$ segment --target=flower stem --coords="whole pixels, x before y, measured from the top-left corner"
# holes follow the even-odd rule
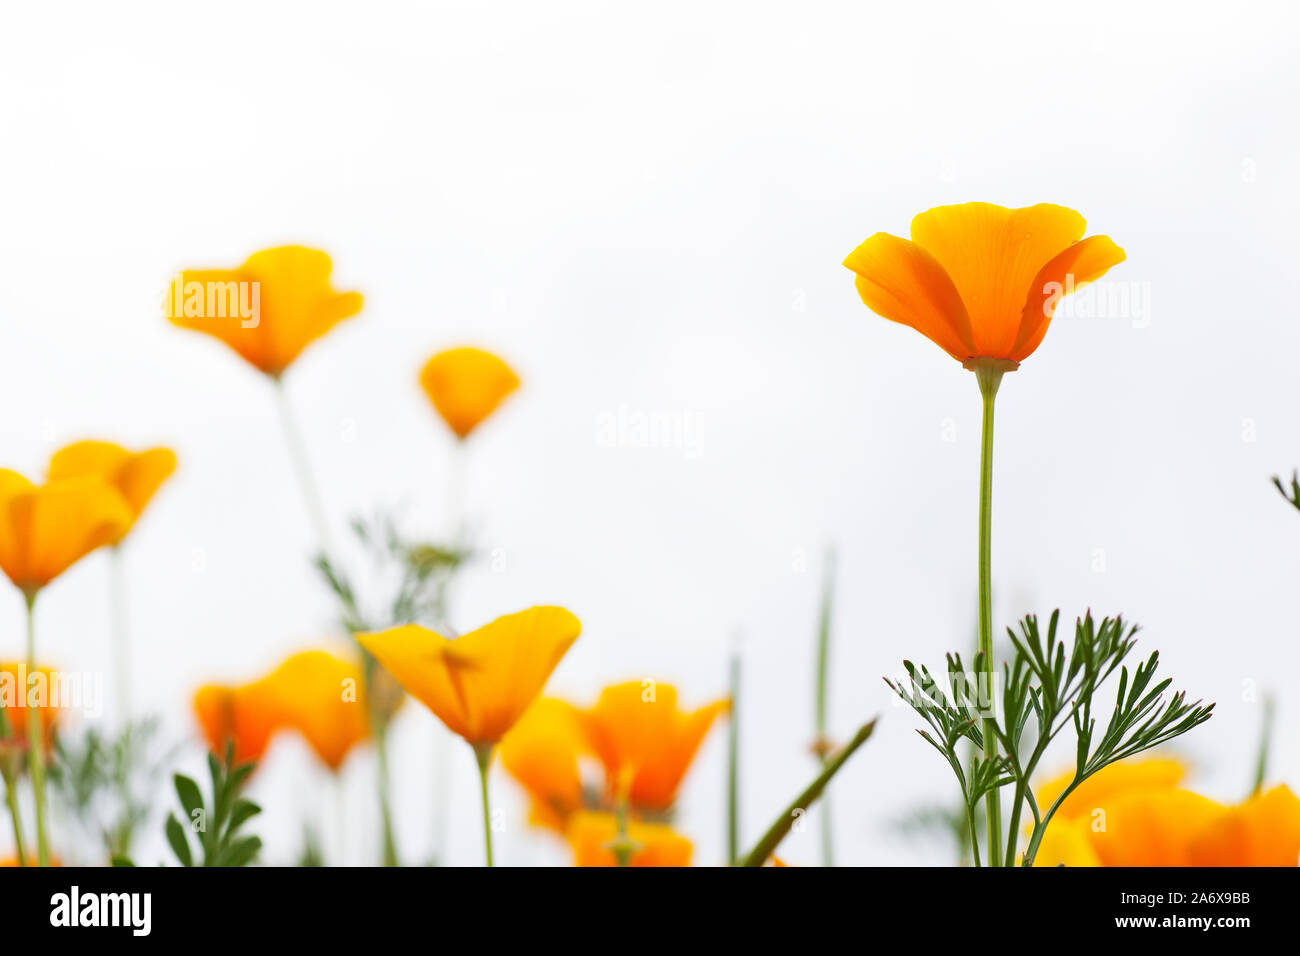
[[[836,557],[834,549],[827,549],[825,580],[819,617],[818,630],[815,722],[816,743],[823,768],[830,757],[827,730],[829,670],[829,660]],[[830,795],[823,798],[820,814],[821,819],[822,863],[824,867],[833,867],[833,837]]]
[[[31,774],[35,807],[37,842],[37,860],[41,867],[49,866],[49,851],[46,825],[46,796],[44,759],[40,709],[31,707],[29,701],[26,713],[29,750],[29,765]],[[27,615],[27,669],[29,675],[36,670],[34,609],[38,590],[24,591]]]
[[[727,858],[729,863],[735,863],[739,853],[739,733],[739,712],[741,669],[741,660],[739,646],[732,649],[729,671],[730,695],[730,711],[728,717],[728,741],[727,748],[728,758],[727,781]]]
[[[492,826],[489,793],[489,771],[493,750],[493,745],[489,743],[473,745],[480,776],[484,823],[484,832],[487,867],[494,867],[493,857]]]
[[[277,377],[273,381],[276,398],[287,446],[316,538],[319,551],[323,554],[329,554],[329,544],[328,527],[320,493],[312,472],[308,456],[282,380]]]
[[[974,369],[983,400],[980,488],[978,576],[979,616],[979,666],[984,687],[980,691],[989,695],[987,704],[992,705],[994,671],[992,641],[991,562],[992,459],[995,397],[1003,374],[1003,369],[979,363]],[[1000,799],[996,788],[989,791],[986,798],[987,838],[988,862],[993,867],[1002,866]],[[993,719],[985,719],[983,725],[983,756],[986,761],[994,759],[997,753]]]
[[[6,788],[7,803],[11,815],[17,860],[19,866],[25,868],[28,864],[24,844],[20,811],[17,796],[16,778],[6,773],[4,781]]]
[[[119,718],[124,728],[130,724],[131,714],[131,655],[128,629],[124,558],[120,542],[110,549],[110,590],[112,651]]]

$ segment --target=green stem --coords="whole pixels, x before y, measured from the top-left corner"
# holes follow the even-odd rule
[[[727,859],[730,864],[736,863],[739,852],[739,712],[741,669],[740,651],[738,645],[732,652],[730,663],[730,712],[728,716],[728,745],[727,798]]]
[[[823,768],[829,757],[827,747],[829,657],[836,560],[834,549],[828,549],[818,631],[815,722],[816,728],[816,739]],[[833,834],[830,796],[823,799],[821,814],[822,862],[825,867],[833,867]]]
[[[129,726],[131,716],[131,655],[128,629],[124,558],[120,542],[111,548],[110,559],[111,646],[116,689],[118,698],[117,707],[123,727]]]
[[[45,772],[40,708],[31,707],[30,701],[26,712],[29,753],[29,764],[33,788],[36,821],[38,865],[44,867],[49,865],[49,850],[47,833]],[[29,675],[36,671],[34,608],[38,590],[24,591],[27,615],[27,670]]]
[[[474,750],[480,775],[484,823],[484,832],[486,856],[486,866],[494,867],[490,802],[489,797],[489,770],[494,747],[491,743],[474,745]]]
[[[323,501],[313,475],[306,449],[282,380],[276,376],[273,381],[276,399],[287,446],[316,538],[319,551],[323,554],[329,554],[329,537]]]
[[[616,837],[612,844],[617,866],[623,868],[630,866],[633,850],[633,844],[629,836],[628,823],[628,801],[625,797],[618,801],[616,809]]]
[[[762,867],[791,829],[796,818],[818,799],[831,780],[858,748],[869,739],[877,722],[873,720],[861,727],[845,747],[830,758],[824,768],[808,787],[798,796],[774,822],[750,852],[739,865],[746,867]]]
[[[17,798],[16,778],[7,774],[4,779],[6,790],[7,803],[11,816],[18,866],[23,867],[28,866],[23,837],[20,810]]]
[[[992,458],[995,397],[1004,371],[992,364],[978,363],[974,369],[983,400],[980,487],[978,574],[980,670],[992,705],[994,669],[992,639],[991,568]],[[998,791],[994,788],[986,796],[987,837],[989,866],[1002,866],[1000,801]],[[986,761],[996,758],[995,720],[985,719],[983,725],[983,756]]]

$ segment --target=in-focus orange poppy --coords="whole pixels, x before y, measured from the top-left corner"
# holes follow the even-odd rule
[[[269,376],[279,377],[311,343],[319,339],[340,322],[359,313],[364,301],[358,292],[335,292],[330,283],[333,262],[325,252],[301,246],[282,246],[255,253],[235,269],[186,270],[173,280],[163,311],[176,326],[204,332],[218,338],[256,368]]]
[[[273,735],[282,726],[277,697],[266,680],[237,686],[205,685],[196,692],[193,703],[194,709],[205,739],[211,751],[224,758],[228,743],[234,743],[234,758],[237,763],[261,761]]]
[[[627,837],[635,847],[627,864],[633,867],[690,867],[693,850],[692,842],[664,824],[628,820],[626,831]],[[618,823],[615,814],[599,812],[580,812],[571,818],[566,835],[574,854],[574,865],[580,867],[617,867],[619,862],[611,846],[618,836]]]
[[[626,797],[633,807],[643,811],[663,812],[672,808],[679,787],[709,729],[719,715],[728,711],[728,701],[717,701],[693,711],[679,710],[676,688],[668,684],[632,681],[606,687],[593,707],[578,714],[589,745],[605,767],[612,800]]]
[[[132,524],[133,516],[127,502],[115,488],[96,477],[68,478],[37,486],[16,472],[0,469],[0,566],[15,586],[30,595],[51,582],[83,557],[100,547],[118,541]]]
[[[152,448],[136,453],[110,442],[89,440],[72,443],[52,455],[48,470],[48,480],[53,481],[72,478],[96,477],[117,489],[131,510],[133,521],[137,520],[165,480],[175,471],[177,460],[175,453],[167,448]]]
[[[360,642],[411,695],[422,702],[451,730],[479,749],[499,742],[539,695],[550,675],[582,630],[579,620],[561,607],[540,606],[502,617],[453,641],[419,625],[408,625],[384,631],[357,635]]]
[[[331,770],[338,771],[353,748],[369,736],[369,722],[363,692],[363,677],[359,666],[322,650],[312,650],[296,654],[288,658],[265,679],[277,711],[277,722],[300,733],[323,763]]]
[[[428,360],[420,373],[420,383],[435,409],[452,431],[463,441],[520,385],[519,378],[506,362],[492,353],[473,347],[460,347],[438,353]]]
[[[912,219],[911,241],[881,232],[870,237],[845,258],[844,265],[856,274],[856,285],[863,302],[880,316],[916,329],[970,369],[985,360],[1004,372],[1015,368],[1040,345],[1060,298],[1097,279],[1126,258],[1124,252],[1108,236],[1083,237],[1087,223],[1077,211],[1048,203],[1017,209],[975,202],[929,209]]]
[[[539,698],[502,740],[500,750],[502,765],[528,792],[530,799],[530,823],[563,832],[568,817],[584,807],[584,792],[579,760],[588,750],[576,710],[570,703],[553,698]]]
[[[42,747],[46,754],[52,751],[61,709],[51,697],[55,674],[49,667],[37,667],[33,672],[21,661],[0,662],[0,709],[8,725],[9,735],[0,741],[0,746],[16,751],[26,751],[28,744],[27,716],[30,702],[39,713]]]

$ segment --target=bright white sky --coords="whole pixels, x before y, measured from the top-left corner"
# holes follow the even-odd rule
[[[677,682],[689,704],[723,694],[730,636],[745,635],[744,831],[752,839],[809,778],[814,617],[823,545],[841,549],[832,710],[839,735],[882,713],[880,732],[834,785],[842,863],[948,863],[944,849],[897,842],[890,818],[954,792],[948,771],[880,683],[903,655],[933,663],[973,641],[979,399],[973,377],[920,335],[868,313],[840,260],[873,231],[905,233],[914,212],[955,201],[1070,204],[1129,253],[1110,279],[1144,296],[1141,317],[1059,317],[1040,350],[1004,383],[999,399],[994,554],[999,626],[1030,609],[1129,614],[1178,684],[1219,703],[1218,715],[1186,742],[1205,792],[1235,800],[1248,785],[1262,708],[1243,696],[1252,681],[1281,695],[1274,776],[1300,786],[1300,709],[1288,676],[1300,670],[1295,601],[1300,521],[1267,480],[1300,464],[1300,325],[1293,314],[1300,253],[1295,6],[1284,4],[864,4],[366,3],[220,4],[9,4],[0,18],[0,417],[2,464],[33,475],[62,442],[89,436],[177,448],[182,466],[130,542],[137,694],[179,738],[192,733],[188,698],[200,681],[253,677],[289,651],[328,638],[332,609],[304,561],[311,539],[264,383],[215,341],[167,326],[158,306],[166,280],[179,266],[236,264],[255,249],[296,240],[332,253],[338,287],[365,292],[366,310],[305,355],[289,382],[339,535],[349,513],[406,502],[419,529],[443,522],[451,444],[416,387],[417,368],[434,349],[469,342],[498,350],[522,372],[524,390],[473,442],[464,499],[487,547],[503,550],[505,570],[475,569],[457,594],[456,623],[466,629],[533,603],[564,603],[586,626],[550,688],[585,703],[607,681],[652,676]],[[347,860],[369,860],[374,826],[367,761],[354,761],[337,799],[287,742],[257,781],[270,860],[292,860],[303,814],[349,817]],[[66,668],[107,669],[106,559],[96,555],[51,588],[41,614],[42,655]],[[433,718],[412,705],[397,732],[398,827],[409,859],[430,849]],[[722,857],[722,732],[707,744],[684,792],[680,823],[706,864]],[[479,863],[479,821],[468,747],[452,746],[450,861]],[[563,861],[551,840],[525,830],[519,791],[502,775],[493,783],[508,820],[499,853],[506,863]],[[662,415],[688,429],[669,447],[610,446],[597,425],[619,413]],[[0,657],[21,649],[20,600],[0,592]],[[815,826],[786,844],[791,863],[817,861]]]

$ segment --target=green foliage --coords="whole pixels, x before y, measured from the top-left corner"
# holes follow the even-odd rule
[[[1293,472],[1289,491],[1283,484],[1280,478],[1274,476],[1272,479],[1274,485],[1286,500],[1290,503],[1298,510],[1300,510],[1300,472]]]
[[[173,814],[169,814],[165,826],[165,835],[169,845],[182,866],[237,867],[250,865],[262,847],[259,837],[240,834],[240,828],[262,810],[258,805],[239,795],[255,765],[250,763],[234,766],[233,745],[228,747],[224,763],[209,753],[208,763],[211,779],[212,805],[208,806],[198,785],[190,777],[177,773],[173,778],[177,796],[189,825],[185,825]],[[198,855],[192,846],[191,835],[197,840]]]
[[[982,662],[977,654],[974,669],[966,671],[959,654],[948,655],[945,682],[942,686],[926,668],[903,662],[909,678],[905,685],[885,682],[924,719],[931,729],[917,731],[948,762],[958,780],[972,837],[975,862],[979,864],[978,842],[975,838],[976,804],[990,791],[1014,787],[1005,858],[1009,866],[1014,862],[1021,814],[1027,806],[1034,822],[1023,860],[1030,865],[1048,824],[1064,799],[1083,781],[1106,766],[1165,743],[1209,719],[1214,704],[1188,703],[1182,690],[1165,697],[1171,679],[1155,680],[1159,653],[1154,652],[1131,672],[1124,662],[1134,648],[1136,629],[1117,617],[1095,622],[1090,613],[1076,622],[1074,642],[1069,646],[1057,637],[1059,611],[1053,613],[1044,636],[1034,615],[1023,619],[1018,634],[1010,629],[1011,659],[1001,670],[1001,687],[980,687],[976,678]],[[1036,804],[1030,782],[1049,745],[1067,727],[1073,728],[1075,763],[1074,779],[1044,813]],[[1103,726],[1094,714],[1100,686],[1118,671],[1119,681],[1114,703]],[[996,755],[986,760],[982,754],[986,727],[996,736]],[[964,762],[959,752],[968,741],[977,752]]]

